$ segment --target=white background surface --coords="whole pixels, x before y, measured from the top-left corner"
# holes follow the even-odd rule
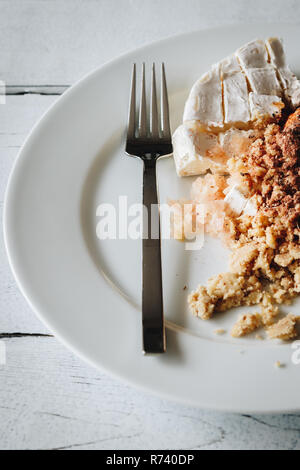
[[[8,266],[1,237],[0,252],[0,339],[5,340],[7,351],[7,365],[0,365],[0,449],[139,449],[300,449],[300,416],[294,415],[277,416],[249,416],[229,415],[196,409],[167,402],[138,391],[87,366],[61,346],[35,317],[18,291]],[[157,39],[193,30],[234,23],[265,21],[297,22],[300,17],[300,1],[284,0],[235,0],[97,0],[0,0],[0,41],[1,47],[0,80],[6,80],[8,95],[6,105],[0,105],[0,209],[2,217],[4,193],[10,169],[20,147],[33,124],[66,87],[94,68],[126,51]]]

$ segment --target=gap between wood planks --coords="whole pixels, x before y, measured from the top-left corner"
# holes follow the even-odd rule
[[[0,340],[3,339],[19,338],[30,337],[44,337],[48,338],[50,337],[54,337],[54,336],[50,334],[34,333],[26,333],[18,332],[14,332],[12,333],[0,333]]]
[[[33,94],[38,95],[45,95],[54,96],[63,94],[71,85],[33,85],[35,86],[27,85],[6,85],[6,95],[12,96]]]

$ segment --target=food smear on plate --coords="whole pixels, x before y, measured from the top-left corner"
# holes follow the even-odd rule
[[[173,135],[174,158],[177,174],[181,176],[200,175],[192,184],[189,211],[180,218],[178,212],[185,202],[175,201],[170,203],[174,208],[174,237],[180,239],[187,234],[191,226],[197,231],[204,227],[197,226],[196,214],[201,206],[203,223],[207,233],[221,238],[231,250],[229,271],[210,278],[205,286],[200,285],[189,295],[188,302],[192,313],[205,321],[217,313],[234,307],[260,305],[260,312],[244,315],[238,319],[231,332],[234,337],[244,336],[260,328],[265,328],[269,338],[285,340],[297,337],[297,323],[300,317],[289,315],[283,318],[279,306],[290,303],[300,292],[300,106],[300,83],[287,65],[281,40],[277,38],[250,42],[216,65],[196,82],[191,91],[185,106],[183,121]]]

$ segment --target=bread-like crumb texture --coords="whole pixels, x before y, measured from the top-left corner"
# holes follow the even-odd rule
[[[274,305],[272,297],[269,293],[265,292],[262,299],[261,304],[261,317],[263,325],[267,327],[268,326],[272,325],[274,323],[275,319],[278,315],[279,311],[279,307]]]
[[[285,317],[270,327],[269,327],[267,331],[269,338],[274,339],[278,339],[286,341],[293,339],[298,335],[296,328],[296,325],[299,317],[294,315],[290,314]]]
[[[204,320],[210,319],[215,311],[220,312],[224,311],[230,308],[242,305],[253,305],[258,303],[262,298],[262,284],[256,276],[245,277],[236,273],[227,272],[218,275],[209,279],[207,286],[200,286],[188,296],[188,302],[191,310],[194,315],[199,317]]]
[[[236,248],[233,252],[230,257],[230,271],[240,274],[249,273],[253,266],[254,261],[257,257],[259,253],[257,245],[249,243],[249,244],[242,245]]]
[[[226,330],[225,330],[221,328],[219,329],[217,329],[213,332],[217,335],[222,335],[226,333]]]
[[[188,302],[193,315],[199,317],[204,320],[211,318],[214,310],[215,306],[210,296],[208,295],[206,287],[200,286],[188,296]]]
[[[234,325],[231,331],[231,336],[234,337],[241,337],[246,335],[252,332],[261,326],[261,318],[260,314],[256,313],[252,314],[251,313],[243,315],[242,315]]]
[[[193,185],[194,189],[193,201],[205,205],[204,222],[206,231],[222,238],[231,250],[229,272],[219,274],[210,279],[206,286],[199,286],[188,298],[188,303],[193,314],[205,320],[211,318],[214,313],[221,312],[234,307],[260,304],[261,311],[260,318],[261,326],[267,329],[269,338],[290,339],[296,337],[295,317],[290,316],[276,323],[280,304],[289,304],[300,292],[300,112],[299,107],[286,121],[267,125],[265,129],[259,131],[251,145],[240,154],[229,159],[227,163],[229,178],[220,177],[216,179],[214,175],[197,180]],[[225,194],[235,185],[242,189],[244,197],[253,202],[257,212],[233,214],[224,203]],[[242,336],[253,330],[247,325],[253,317],[246,317],[244,329],[240,319],[233,329],[234,334]]]

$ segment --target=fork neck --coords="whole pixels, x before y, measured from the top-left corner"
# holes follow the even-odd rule
[[[144,167],[147,168],[155,168],[156,164],[157,161],[160,156],[159,154],[146,154],[146,155],[141,157],[144,163]]]

